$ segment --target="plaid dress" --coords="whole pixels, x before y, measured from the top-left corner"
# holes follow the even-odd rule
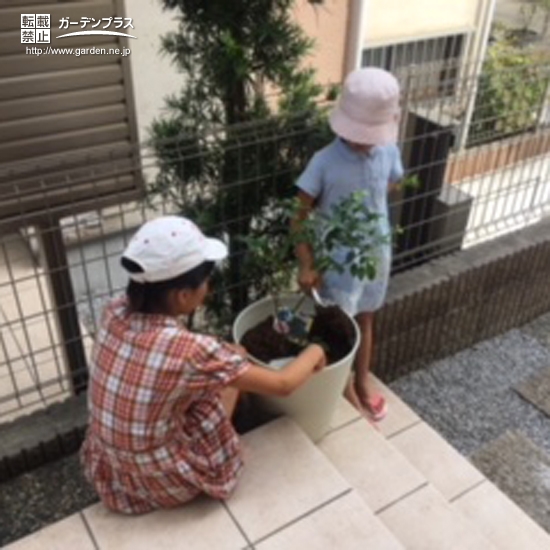
[[[113,300],[106,308],[93,350],[88,400],[90,421],[81,456],[86,477],[95,488],[104,504],[110,509],[128,514],[149,512],[154,509],[178,506],[202,492],[219,499],[227,498],[234,488],[243,466],[239,440],[221,404],[220,391],[249,368],[251,364],[214,338],[189,332],[174,318],[161,315],[147,315],[128,312],[126,298]]]

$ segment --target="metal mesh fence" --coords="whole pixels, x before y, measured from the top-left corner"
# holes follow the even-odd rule
[[[164,140],[139,147],[117,146],[90,153],[49,159],[45,164],[23,163],[0,166],[0,196],[11,204],[11,214],[0,222],[0,422],[41,407],[85,388],[87,367],[103,304],[112,296],[124,290],[127,280],[118,260],[130,236],[145,220],[167,213],[182,213],[194,219],[205,231],[228,241],[232,253],[219,280],[215,282],[208,309],[194,323],[225,333],[237,310],[265,291],[260,267],[247,264],[247,249],[238,238],[250,232],[270,233],[273,200],[294,194],[294,182],[314,152],[332,139],[322,109],[318,114],[304,113]],[[505,105],[495,112],[482,103],[491,99],[483,87],[490,85],[475,74],[474,66],[446,67],[441,64],[411,67],[399,71],[403,87],[402,152],[408,176],[416,176],[418,187],[401,189],[390,196],[391,224],[402,229],[395,238],[394,271],[406,270],[438,256],[469,247],[534,222],[550,212],[550,131],[546,117],[549,67],[541,64],[533,74],[542,91],[524,106],[522,116]],[[131,174],[145,181],[146,194],[130,202],[126,192]],[[79,193],[83,186],[97,190],[97,200],[87,192],[85,202]],[[511,117],[525,125],[509,131]],[[61,192],[65,195],[62,207],[53,197]],[[102,194],[108,180],[109,200]]]

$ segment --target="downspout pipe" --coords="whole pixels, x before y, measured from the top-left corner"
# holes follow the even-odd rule
[[[361,66],[362,56],[364,45],[368,0],[349,0],[350,8],[348,18],[348,26],[346,56],[344,66],[344,77],[350,72]]]

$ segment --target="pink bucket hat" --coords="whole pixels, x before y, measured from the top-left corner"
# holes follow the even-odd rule
[[[184,274],[206,261],[218,261],[224,259],[227,255],[227,246],[219,240],[205,237],[198,227],[191,221],[185,218],[177,216],[164,216],[145,223],[131,240],[123,253],[123,257],[135,262],[143,269],[143,273],[129,273],[129,277],[133,280],[140,283],[151,283],[169,280]]]
[[[395,143],[398,138],[398,126],[400,111],[399,104],[400,88],[397,79],[387,71],[377,68],[370,67],[356,70],[350,73],[345,80],[343,89],[337,105],[331,112],[329,121],[332,129],[338,136],[355,143],[374,145],[384,145]]]

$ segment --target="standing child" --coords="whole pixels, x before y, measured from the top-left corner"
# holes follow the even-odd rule
[[[122,263],[130,278],[125,298],[116,299],[107,306],[93,349],[89,390],[90,423],[81,454],[86,476],[108,509],[130,514],[177,506],[202,493],[221,499],[228,497],[234,488],[242,468],[241,450],[238,437],[229,421],[240,390],[286,396],[304,382],[314,371],[322,368],[326,361],[322,347],[311,345],[282,371],[271,371],[252,364],[247,360],[244,348],[222,342],[216,338],[191,332],[180,323],[179,316],[190,314],[202,304],[208,289],[208,279],[216,262],[224,258],[228,252],[222,241],[206,238],[192,222],[181,217],[166,216],[147,223],[136,233],[123,254]]]
[[[308,216],[312,208],[317,208],[329,216],[333,206],[356,191],[365,191],[365,206],[372,212],[379,214],[379,230],[382,235],[390,235],[387,195],[390,187],[404,176],[397,142],[399,114],[399,84],[389,72],[375,68],[364,68],[351,72],[346,79],[340,99],[330,116],[330,125],[337,137],[332,143],[315,154],[297,182],[299,199],[302,207],[295,225]],[[315,269],[315,259],[309,246],[302,244],[297,247],[299,266],[299,284],[306,292],[317,286],[322,296],[336,303],[350,315],[355,316],[361,332],[361,341],[354,363],[354,377],[346,391],[346,396],[353,405],[377,421],[385,416],[387,408],[383,395],[375,394],[370,384],[369,375],[373,344],[373,314],[382,306],[388,286],[391,264],[391,242],[386,245],[382,245],[377,253],[378,266],[375,280],[366,282],[355,278],[347,271],[342,274],[330,271],[321,279]],[[336,250],[335,259],[343,264],[348,250]]]

